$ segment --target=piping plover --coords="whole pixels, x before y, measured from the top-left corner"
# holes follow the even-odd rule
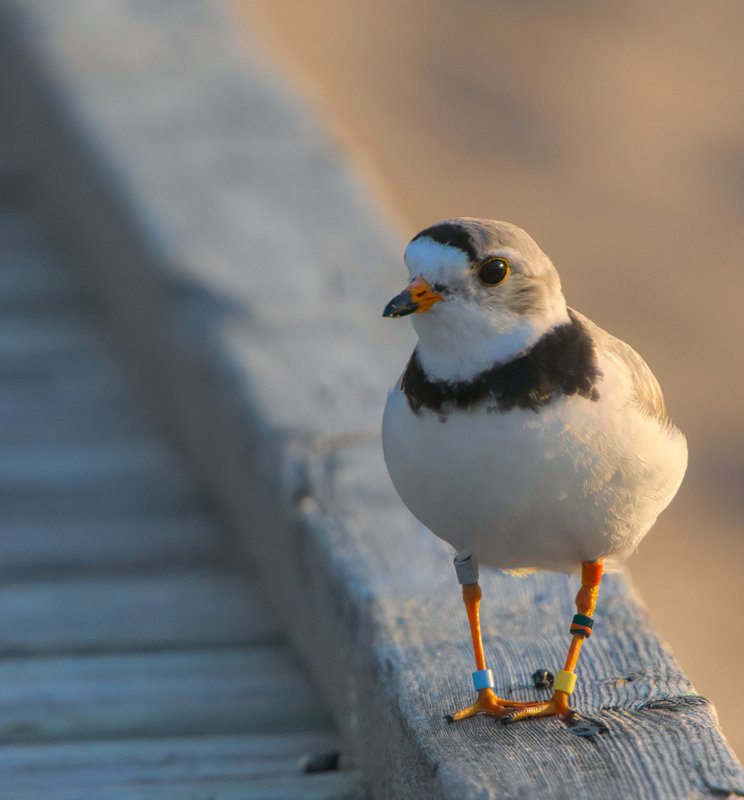
[[[669,418],[658,382],[641,356],[566,304],[556,268],[527,233],[511,223],[456,217],[422,230],[407,246],[404,258],[413,281],[385,307],[384,317],[411,316],[419,341],[402,375],[389,394],[383,419],[383,442],[386,464],[396,489],[412,513],[435,534],[452,545],[471,630],[476,664],[473,680],[477,696],[473,704],[449,717],[452,721],[486,712],[507,721],[557,714],[567,719],[576,676],[574,672],[583,640],[590,635],[602,570],[627,558],[677,492],[687,465],[686,439]],[[551,701],[518,704],[498,697],[484,656],[479,619],[478,563],[514,572],[538,569],[582,573],[582,583],[571,628],[572,639],[564,668],[556,673]]]

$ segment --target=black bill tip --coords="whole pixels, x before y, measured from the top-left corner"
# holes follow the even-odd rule
[[[414,313],[417,309],[417,305],[413,300],[409,290],[404,290],[387,304],[383,312],[383,317],[388,318],[399,318]]]

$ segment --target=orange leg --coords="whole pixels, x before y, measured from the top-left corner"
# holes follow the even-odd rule
[[[584,640],[591,634],[593,620],[603,569],[603,561],[582,562],[582,585],[576,597],[577,613],[571,626],[572,640],[563,669],[556,674],[553,697],[548,702],[531,703],[502,715],[503,722],[513,722],[534,717],[557,715],[566,718],[570,712],[569,699],[576,682],[575,670]]]
[[[463,583],[463,598],[465,603],[471,634],[476,667],[473,678],[475,688],[478,693],[475,702],[471,705],[446,717],[449,722],[458,721],[482,713],[502,717],[512,709],[525,707],[530,704],[507,701],[497,696],[494,690],[493,674],[487,667],[484,651],[480,623],[479,608],[482,592],[477,580]],[[477,572],[473,572],[469,577],[477,577]]]

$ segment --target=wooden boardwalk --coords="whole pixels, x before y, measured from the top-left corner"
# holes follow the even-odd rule
[[[107,339],[106,326],[80,284],[46,240],[36,217],[16,199],[17,183],[0,174],[0,619],[0,795],[4,800],[82,798],[330,798],[359,797],[358,773],[340,770],[307,774],[300,766],[301,756],[328,753],[337,746],[323,706],[257,598],[257,590],[231,553],[231,541],[180,457],[146,417],[146,399],[139,396]]]
[[[507,727],[485,717],[449,726],[441,716],[467,699],[471,650],[447,549],[407,514],[389,481],[379,439],[380,406],[410,335],[378,317],[400,275],[400,247],[341,151],[262,59],[259,41],[240,42],[223,0],[160,3],[0,0],[0,150],[33,173],[51,227],[72,242],[72,261],[104,297],[126,359],[137,362],[160,412],[200,478],[195,482],[141,413],[149,398],[133,391],[104,341],[106,326],[53,256],[41,251],[29,212],[4,215],[6,262],[0,281],[0,413],[5,413],[6,448],[0,448],[1,542],[5,570],[0,669],[0,798],[357,798],[357,774],[340,771],[307,776],[296,767],[299,755],[336,746],[322,710],[260,608],[231,551],[232,541],[264,581],[263,596],[311,669],[369,791],[379,800],[485,800],[509,798],[676,800],[744,795],[744,774],[718,728],[714,713],[657,637],[623,576],[607,576],[597,617],[602,634],[588,647],[574,701],[581,712],[609,729],[590,738],[575,735],[555,718]],[[486,646],[505,694],[524,700],[536,697],[530,673],[561,662],[576,588],[561,575],[539,574],[519,580],[484,570]],[[227,537],[211,512],[205,487],[234,526]]]

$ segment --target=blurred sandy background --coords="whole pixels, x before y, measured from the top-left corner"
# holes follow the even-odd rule
[[[741,680],[744,543],[744,424],[741,413],[744,396],[744,225],[744,2],[721,0],[712,3],[641,0],[619,3],[469,0],[375,0],[234,0],[238,19],[249,18],[271,59],[283,68],[366,172],[406,236],[442,218],[458,214],[510,220],[527,229],[558,266],[569,303],[640,350],[661,381],[673,418],[689,437],[690,467],[681,492],[630,562],[631,572],[660,630],[702,693],[715,702],[725,732],[740,755],[744,753],[744,697]]]

